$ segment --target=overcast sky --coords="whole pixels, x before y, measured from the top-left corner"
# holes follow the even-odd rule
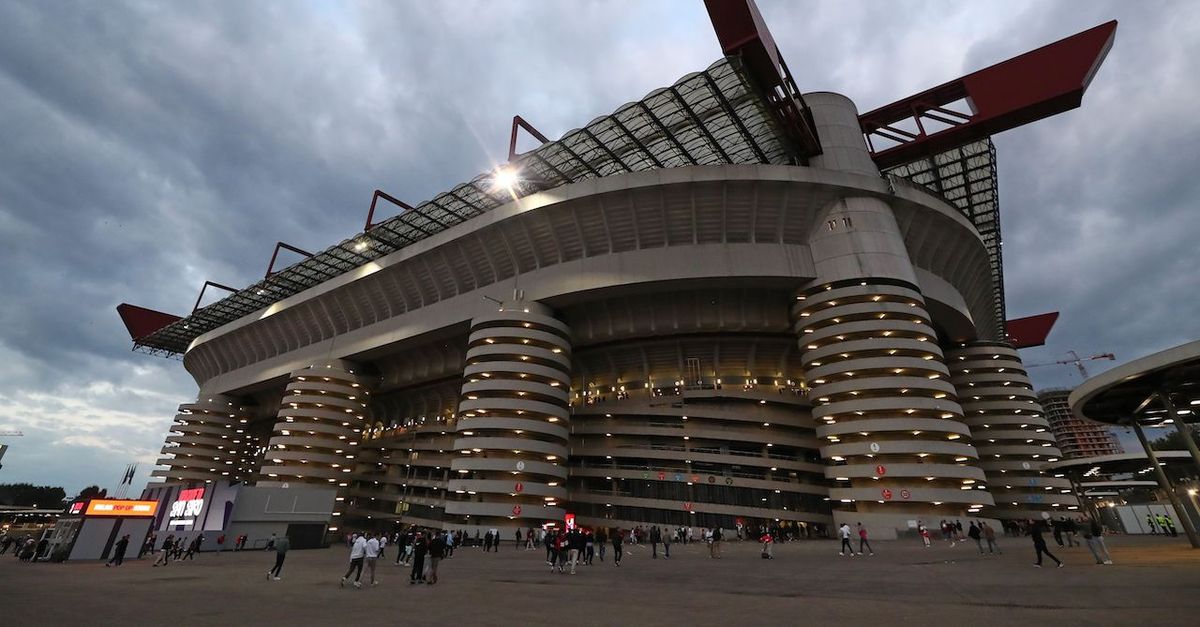
[[[372,190],[378,187],[415,204],[490,167],[505,155],[510,116],[520,114],[552,138],[719,59],[719,48],[701,0],[614,2],[334,2],[90,2],[0,0],[0,430],[21,429],[26,437],[11,439],[0,480],[57,484],[72,492],[92,482],[112,487],[128,462],[142,462],[136,488],[143,484],[178,404],[195,399],[196,387],[179,362],[135,353],[114,309],[120,301],[185,314],[205,279],[240,287],[261,278],[276,240],[317,251],[361,230]],[[1114,18],[1121,20],[1116,44],[1079,109],[997,137],[1009,316],[1063,312],[1047,347],[1024,351],[1027,363],[1063,359],[1066,351],[1116,353],[1118,363],[1200,337],[1200,246],[1200,115],[1200,2],[784,2],[761,0],[761,9],[802,90],[845,92],[865,111]],[[1080,378],[1071,366],[1032,369],[1038,387],[1078,384]],[[1092,374],[1115,364],[1089,361]]]

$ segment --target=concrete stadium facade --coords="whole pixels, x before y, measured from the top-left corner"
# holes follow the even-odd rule
[[[1016,350],[1000,339],[989,253],[976,227],[958,209],[922,187],[881,175],[865,145],[854,104],[836,93],[805,94],[823,150],[806,164],[685,165],[602,176],[530,193],[195,338],[183,361],[200,386],[199,399],[178,417],[156,475],[173,481],[240,480],[269,484],[338,485],[340,524],[383,526],[398,521],[456,528],[526,528],[574,514],[582,525],[662,524],[707,526],[769,521],[814,525],[864,521],[882,536],[948,517],[1016,518],[1077,506],[1068,483],[1041,470],[1060,455]],[[198,407],[210,408],[214,418],[197,427]]]

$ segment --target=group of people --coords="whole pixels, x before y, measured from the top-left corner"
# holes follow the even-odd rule
[[[839,528],[839,536],[841,540],[841,547],[839,552],[839,556],[844,556],[848,554],[853,557],[856,556],[862,556],[865,549],[871,557],[875,555],[868,539],[868,532],[861,522],[856,522],[856,534],[859,540],[857,554],[851,544],[851,529],[847,523],[843,523]]]
[[[190,542],[182,537],[177,538],[174,534],[169,534],[160,547],[158,556],[152,566],[166,566],[172,561],[194,560],[194,556],[199,552],[204,541],[204,534],[197,534]],[[157,544],[157,536],[153,533],[147,541],[147,546],[152,547]]]
[[[386,547],[390,544],[396,545],[396,565],[410,566],[409,584],[435,585],[438,581],[438,568],[441,561],[452,556],[456,545],[465,541],[465,531],[454,532],[413,527],[391,535],[370,531],[348,534],[347,543],[350,552],[348,568],[340,580],[340,586],[351,585],[355,588],[361,588],[364,568],[369,579],[368,586],[378,585],[377,562],[384,557]],[[493,544],[498,544],[498,536],[493,540],[483,545],[490,550]]]
[[[1081,545],[1075,538],[1080,532],[1097,565],[1112,565],[1112,560],[1104,541],[1104,527],[1095,517],[1075,519],[1061,516],[1056,519],[1044,519],[1004,522],[1004,529],[1015,528],[1030,537],[1035,549],[1036,561],[1034,566],[1042,568],[1043,558],[1049,557],[1060,569],[1066,564],[1049,550],[1044,534],[1050,533],[1059,548],[1072,548]],[[960,521],[950,521],[942,520],[940,524],[944,540],[952,547],[968,538],[975,542],[980,554],[985,554],[984,542],[986,542],[986,554],[1003,554],[996,539],[996,530],[986,521],[972,521],[964,534]],[[929,529],[922,521],[918,521],[918,533],[927,548],[931,546]],[[848,547],[847,533],[843,531],[843,549]],[[848,531],[848,527],[843,524],[843,529]]]
[[[6,534],[0,536],[0,555],[7,553],[11,547],[16,558],[24,562],[35,562],[44,557],[48,544],[48,538],[44,537],[37,541],[30,533],[20,537],[13,534]]]
[[[1152,535],[1162,534],[1177,537],[1177,531],[1173,520],[1169,515],[1147,513],[1146,521]]]

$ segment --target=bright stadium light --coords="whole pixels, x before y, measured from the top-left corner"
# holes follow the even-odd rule
[[[520,181],[519,171],[512,167],[506,165],[497,167],[492,177],[492,183],[494,187],[512,192]]]

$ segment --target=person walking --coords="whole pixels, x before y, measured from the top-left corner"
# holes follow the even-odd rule
[[[195,554],[199,552],[199,551],[204,538],[203,532],[194,538],[192,542],[188,544],[187,550],[182,559],[190,560],[194,560]]]
[[[595,552],[595,539],[593,531],[589,530],[584,533],[585,546],[584,561],[585,565],[593,565],[593,563]]]
[[[421,532],[417,532],[414,537],[411,545],[412,549],[412,566],[410,576],[410,585],[426,581],[425,572],[425,560],[429,547],[429,542]]]
[[[976,544],[980,554],[984,554],[982,542],[982,534],[980,529],[974,521],[970,521],[969,528],[967,534]]]
[[[613,558],[615,566],[619,566],[622,556],[622,546],[623,542],[622,533],[619,528],[613,528],[611,536],[611,541],[613,548]]]
[[[919,520],[918,523],[918,535],[922,538],[923,542],[925,548],[930,548],[931,544],[929,531],[927,527],[924,523]]]
[[[1050,552],[1047,547],[1043,534],[1046,530],[1046,525],[1044,521],[1039,520],[1034,522],[1030,528],[1029,533],[1033,542],[1037,557],[1037,561],[1034,565],[1038,568],[1042,568],[1043,555],[1047,556],[1056,562],[1058,568],[1062,568],[1065,564]]]
[[[1064,524],[1065,518],[1061,516],[1059,520],[1051,519],[1051,528],[1053,537],[1058,547],[1062,548],[1064,547],[1063,538]]]
[[[139,550],[137,557],[137,559],[141,559],[146,553],[153,553],[157,538],[156,534],[152,532],[149,535],[143,543]],[[2,554],[1,550],[0,554]]]
[[[117,567],[121,566],[129,543],[130,538],[130,534],[125,534],[114,545],[112,558],[106,563],[106,567],[117,566]]]
[[[370,585],[374,586],[378,584],[376,576],[376,568],[378,560],[382,553],[383,545],[382,537],[374,532],[367,533],[368,540],[365,545],[365,567],[370,577]]]
[[[279,581],[281,572],[287,553],[290,548],[290,542],[287,536],[285,535],[275,539],[274,545],[274,549],[276,553],[274,566],[268,571],[267,576],[269,580]]]
[[[652,548],[652,559],[658,559],[657,551],[658,545],[661,541],[661,533],[657,525],[652,527],[649,533],[649,538]]]
[[[173,549],[174,539],[174,535],[170,533],[164,541],[159,556],[152,565],[155,567],[161,565],[165,567],[169,562],[171,553]]]
[[[856,555],[850,542],[851,530],[848,524],[843,522],[839,529],[839,533],[841,540],[841,546],[839,556],[845,556],[847,551],[852,556]]]
[[[857,524],[857,531],[859,538],[859,544],[858,555],[862,556],[864,547],[866,548],[870,556],[874,556],[873,549],[869,543],[868,538],[867,530],[860,521]]]
[[[987,544],[989,553],[1002,554],[1002,552],[997,545],[995,530],[986,521],[982,523],[982,532]]]
[[[397,550],[396,565],[407,564],[407,561],[410,555],[411,545],[411,536],[407,533],[401,532],[396,540]]]
[[[762,548],[761,557],[764,559],[773,559],[773,539],[769,532],[764,532],[760,538],[760,542],[762,542]]]
[[[672,531],[664,527],[662,534],[662,539],[664,550],[664,559],[670,559],[670,549],[672,541]]]
[[[581,531],[577,528],[571,531],[568,535],[568,543],[570,570],[570,574],[576,574],[576,568],[581,555],[585,548],[585,540]]]
[[[723,532],[722,527],[718,526],[713,528],[713,543],[712,541],[713,556],[717,559],[721,559],[722,544],[723,538]]]
[[[1084,527],[1083,533],[1085,541],[1097,564],[1106,565],[1112,565],[1111,557],[1106,547],[1103,536],[1105,531],[1102,526],[1096,518],[1092,517]]]
[[[608,533],[606,528],[600,526],[595,533],[595,542],[598,546],[599,550],[599,559],[603,563],[606,550],[606,546],[608,542]]]
[[[1153,535],[1158,535],[1157,527],[1154,516],[1147,512],[1146,518],[1146,522],[1150,529],[1150,533]]]
[[[1078,527],[1076,522],[1073,518],[1066,518],[1064,522],[1064,535],[1068,548],[1081,545],[1077,539]]]
[[[360,581],[366,553],[366,547],[367,541],[363,535],[353,534],[350,546],[350,561],[349,566],[346,572],[340,580],[340,586],[344,587],[350,576],[351,572],[355,572],[355,577],[352,583],[355,588],[361,588]]]

